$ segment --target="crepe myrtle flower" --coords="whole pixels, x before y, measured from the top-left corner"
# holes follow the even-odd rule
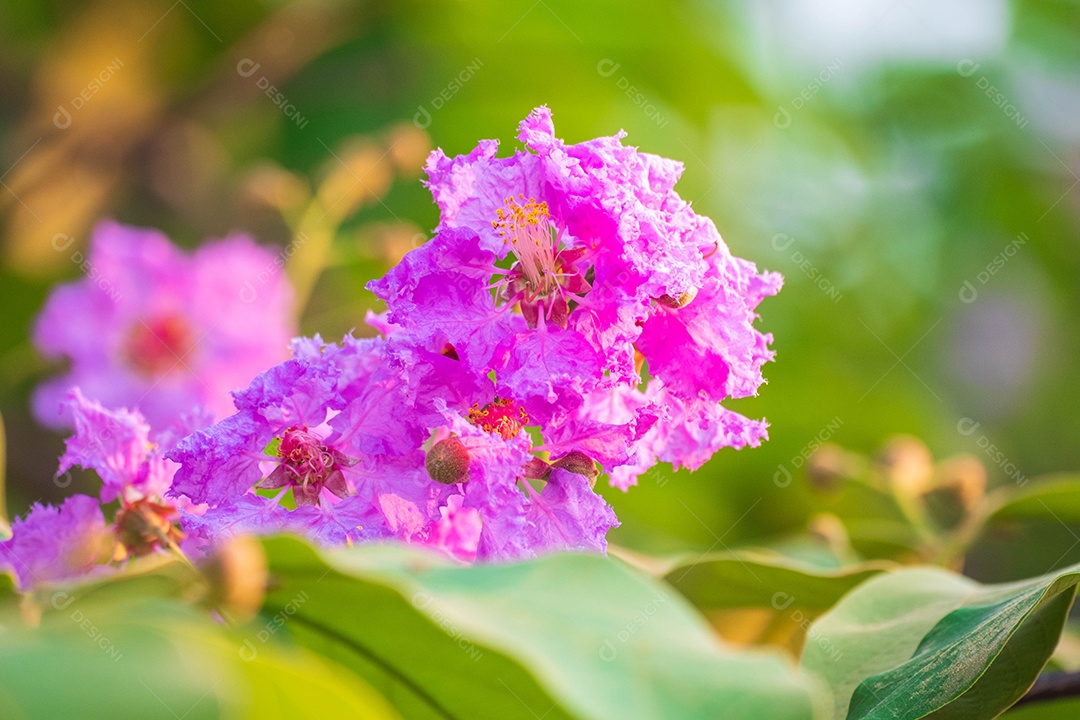
[[[440,509],[441,517],[433,526],[425,544],[429,547],[463,562],[470,563],[475,561],[482,527],[480,515],[475,508],[463,507],[464,495],[454,494],[448,497],[445,506]]]
[[[266,533],[286,529],[288,517],[281,501],[287,493],[298,512],[305,514],[322,507],[323,493],[345,497],[350,491],[341,471],[354,463],[325,441],[325,423],[329,410],[341,408],[340,398],[336,390],[337,369],[331,364],[317,364],[294,358],[259,374],[247,389],[235,394],[235,413],[216,424],[182,439],[168,457],[180,464],[170,494],[186,497],[200,509],[183,518],[183,526],[194,538],[197,553],[218,540],[238,532]]]
[[[195,406],[205,407],[217,418],[232,412],[229,391],[244,386],[260,371],[287,357],[288,343],[295,330],[291,290],[272,253],[241,234],[207,243],[192,253],[179,250],[161,232],[104,221],[93,230],[88,253],[88,276],[53,289],[33,329],[33,342],[45,357],[70,360],[70,370],[38,387],[33,399],[35,416],[50,427],[70,427],[72,420],[62,403],[70,387],[77,386],[107,407],[125,407],[139,410],[154,427],[167,427]]]
[[[497,141],[483,141],[471,154],[450,158],[437,149],[428,160],[429,186],[442,213],[436,236],[370,288],[388,303],[388,319],[419,344],[432,348],[448,343],[479,373],[500,372],[501,393],[518,397],[542,396],[553,402],[566,390],[584,393],[600,385],[640,383],[640,361],[648,362],[649,373],[664,380],[671,392],[687,399],[703,394],[713,400],[752,395],[763,381],[760,371],[770,338],[754,329],[755,308],[762,298],[779,290],[779,275],[759,274],[752,263],[732,256],[710,220],[694,213],[673,189],[683,165],[621,145],[623,134],[570,146],[555,138],[550,111],[541,106],[522,123],[518,137],[530,150],[496,158]]]
[[[781,288],[780,275],[759,272],[751,262],[732,256],[710,219],[697,215],[673,189],[683,165],[621,144],[624,133],[569,146],[555,137],[550,111],[540,106],[521,124],[518,137],[527,147],[510,157],[496,158],[497,141],[484,140],[470,154],[451,158],[438,149],[427,160],[428,184],[442,213],[435,237],[369,287],[388,304],[386,319],[398,341],[433,351],[450,352],[477,376],[493,376],[499,396],[517,399],[537,423],[555,435],[561,419],[577,416],[577,421],[622,425],[634,443],[651,427],[651,439],[716,416],[735,417],[715,405],[725,399],[753,396],[764,381],[760,367],[772,358],[771,337],[753,328],[758,303]],[[699,442],[661,453],[677,464],[693,465],[725,444],[740,445],[740,434],[689,431]],[[614,389],[637,390],[643,381],[656,386],[631,416],[603,414]],[[642,447],[623,448],[640,462]],[[584,416],[582,408],[594,408],[599,415]],[[628,427],[635,413],[645,422]]]
[[[610,470],[610,484],[625,491],[636,483],[639,477],[660,462],[670,463],[675,469],[697,470],[721,448],[757,447],[767,438],[768,422],[747,418],[707,399],[699,398],[687,400],[670,393],[661,380],[655,378],[650,380],[643,391],[633,388],[620,388],[609,397],[589,408],[591,413],[608,423],[617,425],[645,412],[653,418],[628,448],[629,458]]]
[[[115,535],[107,526],[98,498],[79,494],[66,498],[59,507],[34,504],[24,517],[15,519],[12,525],[12,536],[0,544],[0,571],[10,572],[14,576],[18,588],[25,592],[43,584],[56,583],[104,570],[114,553]]]
[[[210,419],[197,411],[185,415],[177,425],[155,434],[139,412],[125,409],[111,410],[94,401],[88,400],[77,387],[70,391],[64,403],[76,429],[59,461],[58,477],[76,465],[95,472],[102,482],[98,498],[80,494],[68,498],[58,507],[34,505],[25,517],[14,521],[11,538],[0,545],[0,567],[14,572],[21,589],[107,571],[130,557],[176,549],[183,536],[176,524],[183,503],[164,498],[177,466],[162,456],[178,439]],[[111,522],[107,522],[102,506],[117,503]]]
[[[477,381],[451,347],[437,354],[417,349],[397,337],[397,328],[391,328],[386,350],[409,385],[410,417],[420,420],[424,452],[424,472],[437,483],[450,488],[440,507],[441,518],[416,539],[465,561],[505,561],[521,559],[548,552],[572,550],[603,553],[607,530],[618,524],[612,509],[593,489],[601,468],[608,469],[629,461],[632,440],[647,431],[653,417],[636,409],[617,423],[599,423],[579,413],[550,413],[547,422],[539,425],[523,402],[497,394],[496,382],[486,377]]]
[[[631,459],[630,443],[649,429],[653,418],[647,410],[636,409],[612,423],[596,421],[580,412],[549,413],[545,423],[538,423],[524,402],[497,394],[496,382],[486,377],[477,382],[451,347],[437,354],[420,350],[399,340],[396,327],[391,327],[386,353],[398,363],[398,371],[410,379],[411,417],[422,420],[424,470],[431,479],[450,488],[439,524],[428,529],[422,541],[466,561],[509,561],[561,550],[604,552],[606,531],[618,524],[613,511],[593,489],[601,468],[608,470]],[[542,412],[551,410],[546,404],[539,405]]]
[[[246,390],[234,394],[236,412],[222,421],[181,441],[169,457],[181,464],[171,490],[203,508],[182,519],[196,553],[235,533],[297,532],[327,546],[394,538],[410,541],[421,538],[440,517],[439,505],[449,491],[425,475],[420,447],[422,430],[408,411],[409,397],[405,379],[388,363],[384,339],[357,340],[349,337],[341,344],[325,344],[318,338],[296,341],[293,358],[259,375]]]
[[[596,464],[590,459],[566,460],[572,440],[564,439],[550,448],[534,448],[526,409],[514,401],[497,397],[491,379],[477,380],[456,357],[398,344],[392,331],[390,337],[323,343],[320,337],[295,341],[293,358],[258,376],[247,390],[235,394],[236,414],[181,441],[169,457],[181,464],[170,492],[197,506],[181,520],[188,539],[184,548],[197,555],[231,534],[294,531],[326,545],[393,540],[429,546],[465,561],[509,560],[558,549],[604,550],[603,534],[615,523],[614,514],[593,490]],[[520,537],[502,537],[513,528],[520,530]]]
[[[210,418],[197,408],[183,416],[175,425],[160,432],[154,432],[138,410],[104,408],[99,402],[88,399],[77,386],[68,392],[65,407],[73,422],[75,433],[66,440],[66,452],[60,457],[58,475],[65,473],[75,466],[95,471],[102,482],[100,493],[101,501],[107,503],[119,498],[124,501],[133,501],[148,497],[162,497],[169,488],[177,465],[162,457],[179,438],[200,427],[210,424]]]
[[[178,465],[163,456],[180,438],[210,423],[210,417],[198,408],[184,415],[172,426],[156,433],[138,411],[125,409],[110,410],[84,396],[78,387],[69,393],[66,403],[75,425],[75,432],[66,442],[66,452],[60,458],[58,475],[78,466],[94,471],[103,482],[98,496],[103,504],[120,501],[111,525],[117,541],[114,557],[117,561],[162,550],[175,550],[183,536],[176,524],[187,502],[166,497]]]
[[[178,544],[183,536],[175,522],[178,511],[171,503],[146,497],[133,501],[122,501],[111,522],[107,521],[100,499],[82,493],[66,498],[59,507],[34,504],[25,517],[16,519],[12,526],[12,536],[0,544],[0,571],[13,572],[20,590],[27,591],[39,585],[107,573],[131,558],[158,552],[179,550]]]

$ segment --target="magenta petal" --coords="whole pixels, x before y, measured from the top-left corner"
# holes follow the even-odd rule
[[[532,495],[527,517],[528,524],[527,531],[533,550],[572,550],[598,552],[606,552],[606,534],[609,529],[619,525],[614,512],[601,497],[593,491],[587,477],[558,468],[554,468],[542,493]]]
[[[291,477],[287,468],[283,465],[279,465],[265,477],[259,481],[258,487],[268,489],[278,489],[286,487],[291,484]]]
[[[14,572],[21,590],[26,591],[41,583],[56,582],[75,578],[90,572],[101,563],[108,560],[111,537],[97,500],[85,495],[75,495],[66,499],[59,508],[34,504],[26,516],[15,520],[12,526],[12,538],[0,544],[0,567]]]
[[[593,388],[602,379],[603,369],[602,360],[591,345],[576,331],[548,327],[523,333],[519,338],[508,359],[505,371],[497,378],[500,394],[523,401],[534,396],[551,401],[557,400],[559,388],[572,388],[578,393],[583,393]]]
[[[101,500],[108,503],[120,496],[130,499],[151,495],[160,497],[169,488],[174,468],[160,456],[161,447],[151,440],[150,428],[139,413],[125,410],[107,410],[98,403],[88,400],[77,387],[68,394],[68,406],[75,425],[75,434],[67,440],[66,452],[60,459],[58,473],[63,473],[75,465],[96,471],[102,481]]]
[[[324,482],[324,487],[333,494],[340,498],[345,498],[350,494],[350,490],[343,474],[341,470],[335,469],[329,473]]]

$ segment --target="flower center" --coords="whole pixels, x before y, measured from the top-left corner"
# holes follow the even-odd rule
[[[499,229],[499,234],[518,259],[517,266],[533,295],[546,295],[558,284],[556,262],[557,235],[552,226],[547,202],[537,202],[534,197],[526,201],[523,194],[518,195],[524,206],[512,197],[504,199],[505,208],[496,209],[497,220],[492,222],[493,228]]]
[[[351,493],[341,468],[356,465],[357,460],[348,457],[324,443],[323,438],[305,426],[291,426],[283,434],[277,449],[279,464],[269,475],[258,483],[258,488],[269,489],[292,488],[296,505],[319,505],[321,490],[325,488],[338,497],[345,498]]]
[[[177,315],[167,315],[147,321],[142,321],[130,331],[125,348],[125,356],[129,365],[140,372],[153,376],[164,374],[180,363],[194,345],[192,333],[187,323]]]
[[[468,415],[468,421],[487,432],[500,435],[504,440],[509,440],[517,436],[521,430],[530,420],[529,416],[523,407],[506,398],[496,398],[495,402],[487,404],[482,409],[478,403],[474,404]]]
[[[520,303],[520,308],[530,327],[536,327],[540,318],[565,328],[571,300],[589,290],[589,285],[573,266],[583,255],[583,249],[559,250],[559,233],[552,222],[547,202],[538,202],[530,196],[527,201],[522,193],[517,198],[509,197],[504,200],[505,207],[497,209],[492,225],[517,259],[501,284],[505,286],[504,294],[506,301]]]

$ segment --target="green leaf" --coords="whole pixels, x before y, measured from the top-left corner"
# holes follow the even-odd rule
[[[1024,694],[1055,649],[1080,579],[1080,566],[1046,576],[1018,583],[985,586],[941,569],[920,568],[899,571],[874,578],[852,592],[814,624],[801,662],[805,671],[821,678],[833,692],[833,718],[889,718],[893,720],[924,718],[994,718]]]
[[[647,717],[652,718],[767,718],[779,720],[813,717],[814,698],[807,685],[779,657],[761,653],[736,655],[720,647],[704,621],[665,585],[618,562],[590,555],[557,555],[518,564],[460,567],[407,548],[367,546],[336,552],[320,552],[293,538],[265,540],[272,581],[276,586],[265,602],[267,637],[280,632],[356,671],[409,718],[534,719]],[[248,639],[257,647],[259,636]]]
[[[384,700],[351,672],[305,649],[273,643],[260,647],[257,655],[248,654],[241,638],[192,606],[159,597],[97,593],[86,595],[60,590],[52,592],[39,628],[24,628],[17,615],[4,616],[5,637],[0,646],[0,717],[43,719],[74,717],[127,718],[131,719],[182,717],[188,720],[211,718],[302,718],[353,717],[371,720],[390,720],[397,717]]]
[[[695,558],[685,558],[664,574],[664,578],[702,611],[750,607],[793,608],[819,612],[831,608],[845,594],[862,583],[892,567],[891,563],[868,563],[827,570],[771,553],[741,551],[717,553]]]
[[[707,616],[723,637],[736,642],[748,644],[771,644],[786,647],[797,655],[803,644],[808,623],[834,605],[848,592],[872,577],[893,566],[889,563],[867,563],[829,570],[775,554],[752,551],[738,551],[683,558],[664,571],[664,578],[696,607]]]
[[[1017,520],[1034,520],[1080,524],[1080,475],[1063,473],[1043,477],[1035,480],[1022,491],[1012,494],[990,514],[988,522],[994,522]]]

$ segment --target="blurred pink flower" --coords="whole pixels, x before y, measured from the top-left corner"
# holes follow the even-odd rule
[[[166,428],[200,405],[218,419],[232,412],[231,390],[245,387],[259,372],[287,358],[290,338],[296,333],[291,290],[275,254],[242,235],[209,242],[190,254],[175,247],[161,232],[105,221],[94,229],[83,279],[54,288],[37,320],[33,332],[34,343],[46,357],[70,359],[70,371],[39,386],[33,398],[35,415],[44,425],[70,428],[71,414],[62,404],[70,388],[78,385],[86,396],[110,408],[123,407],[139,411],[154,428]]]

